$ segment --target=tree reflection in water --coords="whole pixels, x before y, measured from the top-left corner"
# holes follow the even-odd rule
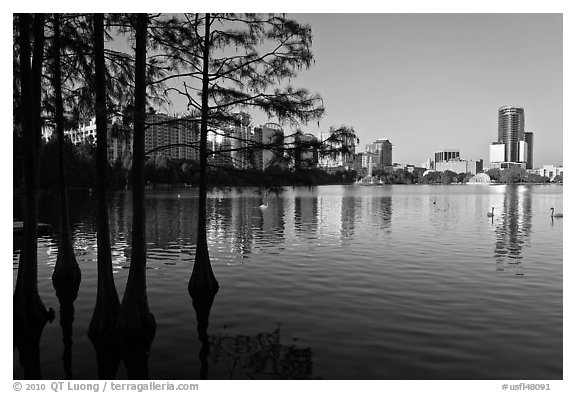
[[[224,362],[229,370],[229,379],[235,379],[242,377],[241,373],[252,379],[310,379],[312,374],[312,348],[299,348],[294,345],[284,345],[280,343],[280,327],[270,333],[264,332],[254,336],[242,335],[233,336],[223,335],[210,335],[210,341],[214,363]]]

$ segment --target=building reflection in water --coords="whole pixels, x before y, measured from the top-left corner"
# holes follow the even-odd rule
[[[253,198],[248,198],[239,196],[231,198],[231,225],[232,231],[231,235],[232,245],[232,251],[239,254],[243,259],[248,257],[252,252],[252,244],[254,237],[254,223],[253,221],[257,206]]]
[[[337,240],[341,245],[349,244],[354,238],[358,220],[365,220],[382,229],[391,230],[392,200],[390,196],[366,196],[360,197],[355,194],[333,195],[319,195],[313,190],[292,190],[290,195],[267,195],[231,189],[230,191],[210,194],[207,200],[207,231],[209,246],[218,251],[229,253],[240,262],[255,252],[276,252],[300,235],[309,238]],[[197,215],[198,199],[195,193],[186,190],[182,192],[149,192],[146,197],[146,232],[148,244],[149,258],[167,264],[174,264],[176,254],[194,255],[197,235]],[[127,268],[130,255],[131,219],[131,195],[127,193],[117,193],[110,209],[110,221],[112,252],[114,269]],[[76,246],[80,246],[82,235],[76,241]]]
[[[314,195],[315,196],[309,197],[295,196],[294,201],[294,230],[297,235],[303,235],[307,237],[311,237],[316,235],[318,228],[318,197]]]
[[[356,208],[356,202],[357,198],[352,196],[343,196],[341,206],[341,223],[340,240],[342,244],[349,244],[349,241],[353,239],[354,235]],[[360,201],[362,199],[357,199]]]
[[[496,271],[510,271],[517,275],[523,275],[521,259],[522,259],[522,250],[525,244],[529,239],[532,229],[532,202],[529,187],[521,186],[506,186],[502,204],[502,210],[500,220],[494,220],[496,225],[495,230],[496,237],[495,246],[495,252],[494,256],[497,264]]]
[[[391,196],[383,196],[378,198],[378,212],[377,216],[379,217],[379,227],[386,230],[389,233],[391,229],[392,207],[392,200]]]
[[[234,336],[224,335],[210,335],[210,345],[213,363],[224,363],[229,373],[228,377],[232,379],[247,378],[256,379],[311,379],[313,369],[312,356],[312,350],[308,347],[299,347],[292,345],[281,344],[281,332],[279,327],[270,333],[265,332],[254,335],[238,335]]]

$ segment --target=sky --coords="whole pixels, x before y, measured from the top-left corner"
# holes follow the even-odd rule
[[[317,92],[323,97],[326,112],[319,126],[323,131],[332,126],[346,125],[354,127],[360,140],[360,148],[379,138],[388,138],[393,144],[393,161],[406,164],[421,164],[435,152],[446,148],[459,149],[463,158],[489,160],[489,144],[497,139],[497,109],[505,104],[525,107],[526,131],[534,131],[534,163],[536,167],[546,164],[562,164],[563,131],[562,14],[293,14],[294,19],[312,26],[315,63],[310,70],[302,72],[293,84]],[[319,130],[316,123],[307,130],[316,134]]]

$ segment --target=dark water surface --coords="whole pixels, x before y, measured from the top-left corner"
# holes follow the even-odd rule
[[[562,186],[328,186],[309,189],[288,187],[279,195],[261,195],[254,189],[214,191],[208,197],[208,237],[213,268],[220,285],[210,316],[207,378],[213,379],[559,379],[563,378],[562,305],[562,219],[551,220],[549,207],[563,211]],[[149,191],[146,201],[148,252],[148,302],[158,324],[149,359],[150,379],[199,379],[201,368],[196,317],[187,289],[196,243],[197,190]],[[75,309],[72,338],[72,377],[79,379],[97,379],[96,354],[86,334],[95,303],[96,267],[95,198],[87,193],[72,195],[71,207],[76,255],[83,275]],[[116,285],[121,299],[127,279],[130,253],[131,193],[114,193],[109,208]],[[64,379],[63,338],[57,312],[55,321],[44,328],[40,359],[43,379]],[[57,233],[39,238],[39,291],[46,306],[59,310],[51,279],[57,251]],[[57,199],[46,197],[41,201],[40,220],[57,227]],[[21,219],[22,199],[14,196],[14,218]],[[14,350],[14,379],[24,375]],[[16,242],[13,255],[15,285],[19,253]],[[126,370],[121,363],[117,377],[126,378]],[[495,206],[493,220],[485,214]]]

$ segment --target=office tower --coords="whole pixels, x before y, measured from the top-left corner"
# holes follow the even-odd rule
[[[526,169],[533,169],[533,143],[534,141],[533,136],[533,132],[525,132],[524,134],[526,145],[527,143],[526,162]]]
[[[520,155],[520,142],[524,140],[524,126],[525,120],[523,108],[514,106],[504,106],[498,109],[498,142],[505,144],[505,152],[504,161],[514,163],[525,162],[524,159]]]
[[[493,168],[499,168],[503,169],[517,166],[529,169],[533,168],[533,132],[524,132],[525,126],[525,115],[524,108],[510,105],[498,108],[498,140],[490,145],[490,166]]]
[[[391,166],[392,164],[392,146],[391,142],[387,139],[380,139],[375,142],[381,144],[381,147],[379,152],[380,158],[380,164],[383,168],[387,166]]]

